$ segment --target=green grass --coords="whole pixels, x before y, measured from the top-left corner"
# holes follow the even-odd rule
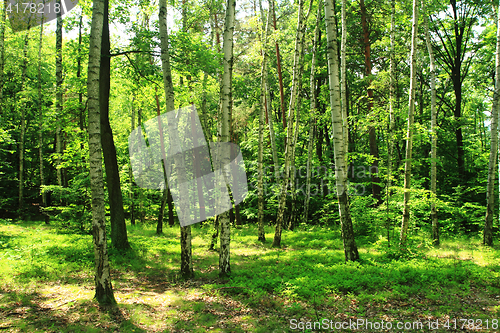
[[[300,230],[283,232],[283,249],[272,249],[269,241],[264,244],[257,241],[257,229],[251,225],[232,230],[231,255],[232,274],[230,280],[219,280],[218,275],[218,253],[206,250],[211,238],[211,226],[193,226],[193,260],[195,277],[187,282],[179,276],[180,259],[179,228],[164,228],[163,236],[157,236],[153,226],[128,227],[131,250],[123,252],[110,248],[113,287],[119,306],[113,310],[101,310],[93,300],[93,249],[91,236],[64,233],[54,227],[35,222],[14,222],[2,220],[0,224],[0,327],[2,331],[25,332],[289,332],[291,319],[314,321],[325,319],[339,322],[364,318],[375,321],[419,321],[426,323],[430,320],[462,319],[500,319],[500,249],[481,247],[479,238],[444,239],[440,248],[429,247],[422,234],[413,238],[414,245],[404,252],[386,248],[384,239],[372,244],[366,241],[360,245],[361,261],[354,263],[345,263],[340,232],[335,228],[304,227]],[[271,241],[274,228],[266,227],[266,238]],[[434,332],[450,331],[441,327]]]

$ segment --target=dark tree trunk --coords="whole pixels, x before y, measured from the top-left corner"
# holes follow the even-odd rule
[[[109,104],[110,82],[110,51],[108,15],[109,1],[104,0],[104,18],[101,48],[101,60],[99,86],[100,94],[100,104],[101,139],[106,175],[106,182],[110,207],[111,233],[111,240],[114,247],[120,249],[126,249],[130,248],[128,241],[124,215],[123,204],[115,145],[114,146],[113,136],[109,120]]]

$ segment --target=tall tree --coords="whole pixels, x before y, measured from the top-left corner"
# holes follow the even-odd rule
[[[61,121],[63,114],[63,75],[62,54],[63,32],[63,25],[62,12],[61,10],[57,13],[56,38],[56,57],[55,61],[56,79],[56,113],[58,118],[56,130],[56,144],[57,164],[56,173],[59,187],[64,185],[63,176],[63,170],[61,167],[63,150]],[[60,9],[61,7],[61,0],[56,0]]]
[[[287,125],[287,133],[285,147],[285,165],[284,163],[285,173],[282,180],[279,198],[275,232],[273,243],[273,247],[281,247],[281,237],[284,219],[289,178],[290,179],[291,160],[293,156],[292,150],[295,150],[294,139],[294,131],[293,124],[294,114],[297,108],[297,100],[299,81],[299,72],[302,47],[303,38],[302,37],[305,27],[303,24],[303,0],[299,0],[298,18],[295,41],[294,57],[292,75],[292,86],[290,98]]]
[[[167,111],[172,111],[175,109],[174,102],[174,94],[170,64],[169,41],[167,26],[167,5],[166,0],[159,0],[159,26],[161,45],[161,58],[166,105]],[[188,278],[192,277],[193,273],[191,238],[191,226],[181,226],[181,273],[183,277]],[[180,154],[175,154],[175,167],[182,171],[184,161]],[[184,196],[180,195],[180,200],[185,200]],[[176,142],[172,140],[171,144],[175,144]],[[180,149],[175,150],[180,152]],[[177,127],[173,130],[176,131]],[[180,175],[182,172],[178,172]],[[181,202],[181,206],[184,206]]]
[[[232,79],[233,63],[234,59],[233,54],[233,39],[235,19],[235,14],[236,0],[227,0],[224,31],[223,50],[224,55],[223,62],[223,73],[221,87],[221,104],[220,143],[230,142],[230,138],[232,99]],[[220,223],[220,241],[219,264],[219,276],[224,277],[229,275],[231,271],[230,262],[230,233],[229,212],[225,212],[219,215]],[[222,160],[225,156],[220,157]]]
[[[6,11],[8,0],[3,0],[3,7],[1,12],[0,25],[0,118],[3,113],[3,99],[4,77],[5,55],[5,37],[6,15]]]
[[[437,175],[436,158],[437,160],[437,138],[436,123],[437,119],[436,102],[436,84],[435,63],[432,45],[431,43],[429,29],[428,14],[425,8],[425,1],[422,1],[422,6],[424,14],[425,37],[430,61],[430,76],[431,98],[431,184],[430,184],[432,196],[436,197]],[[432,226],[432,237],[434,245],[439,245],[440,242],[439,237],[439,225],[435,200],[433,200],[431,204],[431,209],[430,213]]]
[[[462,84],[469,71],[473,57],[471,56],[472,46],[473,27],[482,13],[483,4],[481,2],[449,0],[450,5],[445,12],[445,19],[438,19],[436,24],[434,24],[434,31],[439,39],[440,43],[442,47],[436,47],[436,58],[443,64],[443,68],[447,71],[452,81],[455,98],[455,103],[453,110],[457,148],[457,162],[459,179],[462,183],[466,178],[465,156],[462,127],[463,126],[462,113]],[[448,18],[451,23],[450,25],[443,23],[448,21]]]
[[[335,162],[335,177],[341,227],[345,257],[345,261],[354,261],[359,259],[358,251],[355,240],[349,205],[349,200],[347,192],[347,166],[344,154],[345,151],[342,126],[343,122],[340,102],[339,66],[336,25],[333,5],[332,0],[325,0],[325,15],[327,38],[327,50],[329,85],[329,93],[333,125],[334,156]]]
[[[262,34],[262,59],[261,82],[260,108],[259,119],[259,127],[258,132],[259,136],[258,157],[258,240],[265,243],[264,218],[264,194],[263,171],[263,161],[264,139],[264,125],[267,106],[266,90],[267,70],[267,42],[271,15],[271,7],[269,7],[268,14],[265,26],[266,26]],[[262,11],[262,1],[260,1],[260,6]],[[264,16],[262,12],[262,16]]]
[[[489,246],[493,245],[493,230],[494,205],[495,201],[494,192],[495,181],[496,165],[498,150],[498,120],[500,109],[500,7],[497,6],[497,26],[496,41],[495,64],[495,85],[492,103],[491,134],[491,143],[489,161],[487,195],[487,204],[486,219],[483,234],[483,244]]]
[[[111,241],[114,248],[121,249],[126,249],[130,248],[128,240],[124,214],[123,203],[115,144],[109,118],[110,73],[111,66],[110,61],[109,18],[109,0],[104,0],[104,11],[103,26],[101,48],[101,58],[99,84],[100,96],[100,117],[101,141],[105,167],[106,175],[106,181],[110,210],[111,234]]]
[[[316,76],[315,78],[317,56],[320,34],[320,24],[321,20],[322,2],[319,0],[316,21],[316,25],[314,35],[311,64],[310,77],[310,101],[311,115],[309,127],[308,155],[306,167],[306,191],[304,205],[304,220],[307,221],[309,213],[309,207],[311,192],[311,169],[313,150],[313,144],[315,135],[317,119],[317,111]]]
[[[21,106],[20,114],[21,112],[20,127],[19,152],[19,180],[18,189],[19,193],[18,202],[18,207],[20,216],[22,216],[24,207],[24,160],[25,146],[26,120],[26,108],[23,106]],[[28,58],[29,33],[29,29],[27,29],[24,41],[23,54],[23,59],[21,65],[21,79],[20,86],[18,94],[22,94],[24,93],[26,77],[27,76]],[[15,102],[16,110],[19,105],[18,99],[16,96]]]
[[[42,210],[47,207],[47,197],[46,192],[42,189],[45,184],[44,166],[43,151],[43,107],[42,84],[42,78],[41,74],[42,64],[43,33],[43,16],[42,18],[42,22],[40,26],[39,42],[38,51],[38,70],[37,74],[38,84],[37,88],[38,92],[38,105],[39,125],[38,138],[39,166],[40,184],[42,200]],[[49,214],[44,214],[46,224],[50,223],[49,222]]]
[[[93,237],[95,260],[95,284],[96,290],[95,297],[100,305],[112,305],[116,303],[112,289],[106,237],[104,195],[101,148],[100,111],[99,101],[100,95],[99,82],[100,74],[101,46],[103,30],[105,0],[97,0],[93,2],[93,10],[91,28],[89,52],[87,89],[88,95],[88,124],[89,146],[89,165],[92,201],[92,215]]]
[[[371,89],[372,75],[371,50],[370,33],[370,29],[368,25],[367,12],[364,0],[360,0],[361,21],[363,32],[363,41],[365,65],[365,75],[368,80],[367,99],[367,113],[369,116],[373,108],[373,89]],[[372,184],[372,194],[378,205],[381,202],[380,189],[378,173],[378,160],[379,156],[377,142],[377,138],[375,126],[370,125],[369,130],[369,144],[370,154],[372,157],[372,165],[370,169],[370,172]]]
[[[418,28],[418,0],[413,0],[412,36],[410,56],[410,62],[411,66],[410,71],[410,78],[409,99],[408,116],[406,142],[405,168],[404,177],[404,191],[403,214],[400,237],[400,244],[404,245],[407,238],[407,232],[409,225],[410,209],[409,205],[411,192],[411,166],[413,138],[413,128],[415,104],[416,65],[417,36]]]

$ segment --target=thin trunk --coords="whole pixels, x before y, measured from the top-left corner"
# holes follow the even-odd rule
[[[80,16],[78,34],[78,47],[77,70],[77,79],[79,83],[80,81],[82,64],[81,66],[82,56],[82,52],[81,48],[82,44],[82,32],[83,20],[83,16],[84,15]],[[83,95],[82,88],[80,88],[78,93],[79,99],[79,126],[81,131],[84,131],[85,127],[84,123],[85,121],[85,116],[84,112],[85,108],[83,104]],[[82,143],[81,149],[83,150],[83,145]]]
[[[302,36],[304,27],[302,23],[303,15],[303,0],[299,0],[297,29],[296,32],[294,56],[294,61],[292,79],[292,89],[290,98],[288,118],[286,143],[285,154],[285,174],[281,184],[280,196],[279,197],[277,218],[274,238],[272,247],[281,247],[281,236],[284,219],[284,214],[286,206],[286,203],[288,184],[290,177],[290,171],[291,159],[293,155],[291,151],[295,149],[294,142],[294,130],[293,126],[294,114],[297,107],[297,100],[299,81],[299,72],[302,46],[301,44],[303,40]]]
[[[43,190],[43,186],[45,185],[44,169],[43,158],[43,112],[42,83],[41,73],[42,61],[42,55],[43,33],[43,16],[42,18],[42,23],[40,26],[40,34],[39,38],[38,59],[38,86],[37,88],[38,92],[38,104],[39,126],[38,136],[39,152],[39,163],[40,181],[40,185],[42,200],[42,206],[41,210],[43,213],[45,219],[45,223],[49,225],[49,215],[44,212],[44,210],[47,206],[46,194]]]
[[[130,212],[130,219],[131,225],[135,225],[135,185],[133,181],[133,175],[131,163],[129,161],[129,178],[130,194],[129,192],[130,206],[129,208]],[[132,100],[131,125],[131,132],[134,131],[135,127],[135,93]]]
[[[19,194],[18,201],[19,207],[18,207],[20,216],[24,215],[23,214],[24,202],[24,144],[26,128],[26,122],[25,107],[21,105],[21,111],[20,109],[21,117],[20,128],[19,151]],[[28,29],[25,37],[23,51],[23,58],[21,68],[21,77],[20,88],[19,93],[24,93],[24,87],[26,79],[26,75],[28,62],[28,55],[29,33],[29,29]],[[15,103],[17,110],[18,101],[17,103],[17,97]]]
[[[1,14],[0,23],[0,118],[2,117],[3,111],[3,97],[4,79],[4,75],[5,53],[5,37],[6,15],[6,11],[8,0],[3,0],[3,6]]]
[[[498,151],[498,131],[497,133],[500,101],[500,7],[497,7],[497,35],[495,59],[495,87],[492,104],[491,138],[491,143],[488,178],[487,197],[487,208],[485,225],[483,235],[483,244],[489,246],[493,245],[493,230],[494,204],[495,202],[494,193],[496,166],[496,162]]]
[[[394,130],[395,124],[394,113],[395,69],[395,61],[394,57],[395,53],[395,0],[391,0],[391,20],[390,43],[390,79],[389,104],[388,145],[387,168],[387,187],[386,191],[387,217],[387,240],[390,247],[390,231],[392,227],[392,222],[389,216],[392,179],[392,163],[394,148]]]
[[[348,133],[349,127],[347,115],[347,102],[346,89],[347,85],[346,76],[346,53],[347,35],[346,12],[346,0],[342,0],[341,15],[341,29],[342,33],[341,40],[341,100],[343,127],[344,152],[344,155],[347,162],[347,156],[349,148],[348,141]]]
[[[313,146],[316,127],[317,106],[316,81],[315,77],[316,65],[317,51],[320,40],[319,39],[319,35],[321,18],[322,2],[318,2],[318,8],[312,54],[310,78],[310,92],[311,98],[310,102],[311,114],[311,118],[309,128],[308,155],[306,170],[306,193],[304,205],[304,221],[307,222],[309,213],[309,206],[311,190],[311,167],[313,152]]]
[[[121,189],[118,165],[112,130],[110,125],[109,114],[110,78],[110,52],[109,29],[108,15],[109,9],[109,0],[104,0],[104,22],[102,35],[101,52],[101,59],[99,85],[100,93],[100,103],[101,141],[105,167],[106,175],[106,183],[108,191],[108,197],[110,209],[111,235],[111,242],[113,246],[118,249],[126,249],[130,248],[128,240],[123,207],[123,199]]]
[[[404,245],[407,238],[407,232],[409,225],[410,209],[409,205],[411,184],[411,162],[412,154],[413,132],[413,127],[415,104],[416,65],[417,34],[418,24],[418,0],[413,0],[412,38],[410,58],[411,67],[410,72],[409,104],[406,146],[404,182],[404,191],[403,214],[400,237],[400,245]]]
[[[262,41],[262,48],[261,52],[263,57],[262,59],[261,82],[260,110],[259,117],[259,126],[258,133],[259,137],[258,146],[258,240],[265,243],[264,216],[264,195],[263,168],[264,132],[265,110],[267,107],[266,89],[267,69],[267,41],[271,16],[271,7],[269,7],[266,23],[266,26],[263,32]],[[260,1],[261,13],[262,11],[262,1]],[[262,17],[264,16],[262,12]]]
[[[277,40],[276,39],[275,45],[277,61],[277,67],[279,84],[280,94],[281,117],[282,117],[283,128],[286,128],[285,106],[285,102],[283,84],[282,74],[281,59],[279,45]],[[271,0],[271,4],[273,12],[273,23],[274,31],[277,31],[276,17],[275,8],[275,1]]]
[[[436,164],[437,154],[437,141],[436,122],[437,118],[436,103],[436,88],[435,65],[434,57],[430,38],[428,17],[429,15],[425,8],[425,1],[422,1],[423,6],[426,43],[429,55],[430,63],[430,76],[431,98],[431,182],[430,186],[433,199],[436,198],[437,168]],[[439,223],[437,217],[436,202],[433,200],[431,204],[431,209],[430,214],[432,226],[432,236],[433,242],[436,246],[440,244],[439,235]],[[495,134],[496,132],[496,122],[495,125]]]
[[[233,60],[233,38],[235,19],[235,12],[236,0],[227,0],[224,32],[223,51],[224,55],[223,64],[224,69],[222,78],[221,95],[221,113],[220,136],[220,142],[230,142],[231,126],[232,92],[232,78]],[[230,260],[230,230],[229,215],[227,211],[219,215],[220,221],[220,241],[219,264],[219,276],[226,277],[231,273]],[[219,154],[223,166],[227,160],[229,160],[229,156]],[[228,179],[227,174],[224,178]]]
[[[364,55],[365,61],[365,74],[368,80],[367,98],[368,96],[367,105],[367,115],[370,116],[373,106],[373,90],[370,88],[372,71],[371,58],[370,31],[367,20],[367,14],[364,0],[360,0],[361,20],[363,32]],[[369,142],[370,154],[373,158],[372,165],[370,169],[372,188],[372,194],[378,205],[381,202],[380,189],[378,173],[378,156],[379,158],[376,136],[376,130],[374,126],[370,124],[369,131]]]
[[[56,138],[56,143],[57,165],[56,171],[58,186],[64,186],[63,175],[63,171],[61,167],[63,150],[62,137],[61,120],[63,116],[63,74],[62,59],[63,23],[61,11],[57,15],[56,38],[56,67],[55,65],[56,73],[56,113],[57,117]],[[61,5],[61,0],[56,0],[59,5]]]
[[[340,101],[339,72],[337,42],[337,38],[334,9],[332,0],[325,0],[325,16],[327,36],[327,50],[329,83],[329,92],[332,116],[335,166],[335,176],[341,226],[345,257],[346,261],[354,261],[360,259],[355,241],[349,206],[349,199],[347,193],[347,167],[344,155],[345,150],[342,132],[342,118]]]
[[[166,0],[160,0],[159,5],[159,25],[161,45],[161,58],[166,105],[167,111],[172,111],[175,109],[174,102],[174,94],[170,64],[169,43],[168,39],[169,39],[167,27],[167,7]],[[180,226],[181,236],[180,244],[181,246],[181,275],[185,278],[191,278],[193,275],[192,252],[191,243],[191,226]],[[176,154],[174,158],[175,164],[179,174],[181,174],[184,167],[184,159]],[[178,130],[176,122],[170,130],[175,135]],[[184,203],[185,197],[180,195],[180,206],[182,207],[186,206]],[[180,151],[180,147],[173,147],[174,151]],[[170,145],[178,144],[178,142],[172,141]],[[180,221],[188,219],[179,216]],[[182,185],[179,180],[180,187]]]
[[[99,100],[100,93],[99,88],[99,84],[101,53],[101,47],[104,17],[104,0],[97,0],[93,2],[93,14],[92,19],[89,51],[88,74],[88,82],[87,86],[88,96],[88,107],[89,117],[88,121],[89,149],[89,165],[91,189],[92,201],[92,215],[93,237],[95,260],[95,284],[96,290],[95,297],[100,305],[111,305],[116,304],[111,283],[110,271],[107,248],[105,218],[104,191],[101,149],[100,111]]]
[[[209,251],[214,251],[215,249],[215,245],[217,244],[217,240],[219,235],[219,218],[217,215],[214,220],[214,232],[212,235],[212,237],[211,242],[209,247]]]

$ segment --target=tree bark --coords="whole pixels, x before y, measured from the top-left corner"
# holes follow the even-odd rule
[[[61,122],[63,115],[63,73],[62,60],[63,24],[62,16],[60,11],[57,16],[56,35],[56,60],[55,64],[56,72],[56,112],[58,120],[57,119],[56,136],[56,143],[57,165],[56,169],[57,181],[59,186],[64,186],[63,174],[63,170],[61,167],[63,150]],[[60,7],[61,5],[61,0],[56,0]]]
[[[223,65],[224,69],[222,78],[221,97],[221,110],[220,137],[220,142],[230,142],[231,125],[232,93],[232,86],[233,52],[233,38],[235,19],[235,12],[236,0],[227,0],[224,32],[223,49],[224,56],[223,61]],[[225,212],[219,215],[220,223],[220,241],[219,264],[219,277],[226,277],[231,273],[230,260],[230,232],[229,213]],[[230,157],[225,155],[220,157],[222,164]]]
[[[339,209],[340,218],[345,257],[345,261],[354,261],[359,259],[359,256],[355,240],[349,206],[347,191],[347,167],[344,152],[345,152],[342,128],[343,121],[342,117],[340,101],[339,71],[336,28],[334,10],[332,0],[325,0],[325,16],[327,36],[327,50],[329,83],[329,93],[333,125],[333,132],[336,187]]]
[[[392,228],[392,222],[389,216],[392,179],[392,162],[394,151],[394,134],[395,122],[394,113],[395,85],[395,34],[395,0],[391,0],[391,20],[390,43],[390,72],[389,107],[388,141],[387,172],[386,206],[387,214],[387,219],[386,223],[387,231],[387,239],[389,247],[391,241],[390,236],[390,232]]]
[[[166,106],[167,111],[172,111],[175,109],[174,100],[174,93],[172,79],[172,75],[170,66],[169,39],[167,27],[167,5],[166,0],[160,0],[159,5],[159,23],[161,46],[161,57]],[[191,278],[193,275],[192,252],[191,245],[191,226],[180,226],[181,236],[180,244],[181,246],[181,275],[185,278]],[[184,169],[184,159],[176,154],[175,159],[175,166],[179,171]],[[172,131],[177,132],[178,130],[175,125]],[[170,144],[178,144],[174,140]],[[185,199],[182,195],[181,200]],[[173,149],[177,151],[181,149]],[[180,180],[178,184],[182,184]],[[183,172],[178,172],[179,174]]]
[[[37,75],[38,83],[37,89],[38,93],[38,112],[39,120],[38,143],[39,163],[40,183],[40,187],[42,199],[42,203],[41,212],[43,213],[46,224],[49,224],[49,215],[44,212],[44,210],[47,206],[47,200],[46,194],[43,190],[43,187],[45,184],[43,156],[43,108],[42,85],[41,71],[42,63],[42,55],[43,33],[43,16],[42,19],[42,23],[40,26],[39,44],[38,51],[38,71]]]
[[[413,0],[412,38],[410,58],[411,67],[410,72],[409,104],[406,146],[404,182],[404,191],[403,214],[400,237],[400,245],[405,245],[407,237],[407,231],[409,226],[410,210],[409,204],[411,192],[410,193],[411,185],[411,164],[412,154],[413,132],[413,127],[415,104],[416,65],[417,38],[418,28],[418,0]]]
[[[346,89],[347,85],[346,76],[346,53],[347,35],[346,12],[346,0],[342,0],[341,15],[341,30],[342,32],[341,41],[341,103],[342,110],[343,128],[344,152],[344,156],[347,164],[349,143],[348,136],[349,125],[347,115],[347,102]]]
[[[3,6],[1,14],[0,23],[0,120],[3,114],[3,98],[4,78],[5,56],[5,37],[6,15],[6,10],[8,2],[7,0],[3,0]]]
[[[281,114],[283,126],[284,130],[286,128],[285,103],[283,84],[282,74],[281,61],[280,51],[278,41],[276,40],[275,44],[277,61],[277,65],[278,77],[280,93],[280,98]],[[271,0],[271,4],[273,12],[273,23],[274,31],[277,31],[276,17],[275,8],[275,1]]]
[[[493,223],[495,199],[494,194],[496,165],[498,150],[498,120],[500,109],[500,7],[497,7],[497,34],[495,60],[495,84],[492,105],[491,136],[491,144],[489,162],[487,196],[487,208],[485,225],[483,233],[483,244],[489,246],[493,246]]]
[[[318,4],[318,9],[317,14],[312,53],[310,77],[310,94],[311,98],[310,100],[311,116],[309,128],[309,138],[307,152],[308,150],[308,156],[306,168],[306,191],[305,195],[303,219],[307,222],[309,213],[309,207],[311,192],[311,168],[313,152],[313,146],[316,128],[317,106],[316,81],[315,77],[318,46],[320,42],[319,38],[322,4],[321,0]]]
[[[264,133],[264,128],[265,114],[267,106],[266,90],[267,70],[267,41],[271,16],[271,7],[269,7],[266,23],[266,26],[262,34],[262,44],[263,46],[261,51],[262,55],[261,86],[261,88],[259,122],[259,126],[258,164],[258,240],[265,243],[264,216],[264,198],[263,167]],[[262,1],[260,1],[261,12],[262,10]],[[264,17],[263,12],[261,17]]]
[[[436,102],[436,74],[434,56],[430,38],[428,17],[429,15],[425,8],[425,1],[422,1],[424,14],[425,36],[430,62],[430,76],[431,98],[431,182],[430,186],[433,197],[430,214],[432,226],[432,237],[434,245],[438,246],[440,244],[439,233],[439,222],[437,216],[436,202],[435,204],[437,185],[437,168],[436,164],[437,160],[437,138],[436,123],[437,119]]]
[[[97,0],[93,2],[93,10],[90,39],[88,69],[88,84],[87,82],[89,122],[88,126],[89,142],[89,165],[92,201],[92,215],[93,237],[95,260],[95,284],[96,290],[95,297],[100,305],[112,305],[116,304],[111,283],[110,269],[107,248],[105,221],[104,190],[102,166],[101,147],[100,112],[99,99],[100,93],[99,84],[101,53],[101,47],[104,17],[104,0]]]
[[[104,9],[103,28],[101,46],[101,58],[99,84],[100,96],[100,103],[101,141],[105,167],[106,175],[106,183],[108,191],[108,197],[110,208],[111,236],[111,242],[113,246],[118,249],[126,249],[130,248],[128,240],[123,207],[123,199],[121,189],[118,165],[112,130],[110,125],[109,116],[110,73],[110,50],[108,12],[109,12],[109,0],[104,0]]]
[[[272,247],[281,247],[281,238],[287,194],[288,184],[290,177],[290,169],[292,154],[292,150],[295,149],[294,144],[294,131],[293,124],[294,116],[297,106],[297,100],[299,80],[300,54],[302,49],[303,19],[303,0],[299,0],[297,29],[296,32],[294,56],[294,61],[292,79],[292,89],[290,98],[287,125],[287,130],[285,154],[285,172],[284,177],[282,180],[278,206],[277,218],[274,238]]]
[[[360,5],[363,34],[364,53],[365,63],[365,74],[368,79],[367,100],[367,115],[370,116],[373,106],[373,91],[370,87],[371,83],[371,68],[372,70],[371,58],[370,30],[368,26],[366,9],[364,0],[360,0]],[[372,165],[370,171],[372,186],[372,195],[377,201],[377,206],[381,201],[380,188],[379,184],[380,180],[378,176],[378,160],[379,156],[376,135],[376,130],[374,126],[370,124],[369,131],[369,142],[370,154],[373,158]]]
[[[23,215],[24,203],[24,146],[26,127],[26,119],[25,107],[21,106],[20,132],[19,147],[19,178],[18,191],[19,189],[18,204],[19,216],[22,217]],[[21,77],[20,88],[18,94],[24,92],[24,87],[26,79],[26,75],[28,62],[28,55],[29,33],[29,29],[27,29],[25,37],[23,51],[23,58],[21,66]],[[18,98],[16,96],[15,104],[17,109],[18,102]]]

